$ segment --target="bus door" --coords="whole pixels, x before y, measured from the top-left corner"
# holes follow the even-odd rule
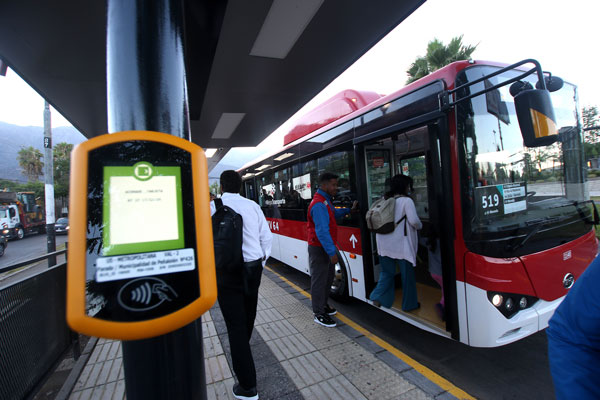
[[[435,163],[431,162],[433,158],[429,145],[429,128],[424,126],[397,135],[394,139],[394,164],[396,172],[413,178],[413,189],[411,194],[418,216],[422,223],[422,229],[418,231],[419,240],[416,264],[414,269],[416,281],[418,299],[421,305],[419,309],[410,312],[411,315],[439,328],[445,330],[446,326],[443,320],[444,316],[442,308],[442,265],[438,215],[439,215],[435,192],[434,175],[441,172],[433,170]],[[394,308],[401,309],[401,285],[397,285]]]
[[[390,189],[389,182],[394,173],[393,152],[393,145],[391,139],[387,139],[368,146],[365,150],[366,178],[366,186],[368,209]],[[379,261],[377,253],[375,236],[374,232],[369,234],[372,251],[372,264],[374,268],[375,280],[377,280],[379,272]],[[367,238],[364,234],[362,237]]]
[[[421,307],[408,313],[411,317],[446,331],[446,325],[436,310],[442,298],[441,282],[442,272],[440,254],[440,238],[439,231],[437,195],[434,182],[438,181],[441,174],[439,163],[432,161],[438,157],[432,154],[429,147],[430,138],[435,132],[425,125],[417,128],[395,134],[390,138],[366,145],[364,149],[366,191],[368,195],[367,199],[369,207],[389,190],[389,179],[396,174],[402,174],[412,177],[414,190],[411,196],[417,209],[417,213],[423,224],[423,228],[419,233],[419,248],[415,272],[418,296]],[[371,233],[372,265],[373,280],[377,282],[379,273],[379,263],[376,245],[375,234]],[[401,309],[402,296],[401,291],[402,286],[400,274],[397,275],[395,303],[392,307],[395,311],[404,313]],[[430,263],[435,276],[430,273]]]
[[[255,179],[251,179],[244,182],[245,190],[244,196],[248,199],[255,201],[257,201],[256,196],[254,180]]]

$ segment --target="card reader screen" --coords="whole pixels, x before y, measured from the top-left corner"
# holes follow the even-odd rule
[[[103,173],[104,198],[103,205],[103,255],[105,256],[184,248],[182,202],[181,195],[181,174],[180,167],[172,166],[154,166],[148,162],[139,162],[132,166],[104,166]]]

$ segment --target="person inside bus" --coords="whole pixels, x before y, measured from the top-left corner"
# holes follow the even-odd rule
[[[383,306],[389,308],[393,305],[395,296],[395,279],[396,266],[399,265],[402,279],[402,310],[407,311],[415,310],[420,307],[417,297],[415,274],[413,269],[416,265],[416,257],[418,246],[418,237],[417,230],[422,229],[422,224],[417,214],[415,204],[409,196],[412,188],[412,177],[398,174],[391,178],[390,185],[390,191],[385,195],[387,198],[397,196],[395,207],[395,221],[403,220],[397,225],[392,233],[386,234],[376,234],[376,240],[380,263],[380,272],[379,279],[375,288],[370,295],[369,299],[377,306]]]
[[[338,188],[338,176],[332,173],[324,172],[319,178],[319,188],[315,194],[308,208],[307,221],[308,248],[311,283],[311,297],[315,323],[328,327],[336,327],[336,322],[330,317],[336,314],[336,309],[327,304],[327,300],[334,276],[334,267],[338,262],[336,243],[337,239],[337,226],[336,219],[357,210],[358,202],[354,202],[352,209],[344,208],[336,209],[332,203],[332,198],[336,195]]]

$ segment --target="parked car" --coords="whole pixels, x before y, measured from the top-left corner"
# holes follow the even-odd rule
[[[68,218],[64,217],[61,217],[56,221],[55,226],[55,233],[58,234],[68,234],[69,230],[69,223]]]
[[[4,255],[6,247],[7,247],[7,241],[6,236],[2,233],[0,233],[0,257]]]

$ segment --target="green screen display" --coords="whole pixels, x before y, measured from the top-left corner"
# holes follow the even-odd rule
[[[103,166],[103,255],[107,256],[175,249],[184,248],[183,220],[181,187],[181,174],[180,167],[172,166],[154,166],[147,162],[141,161],[132,166]]]

